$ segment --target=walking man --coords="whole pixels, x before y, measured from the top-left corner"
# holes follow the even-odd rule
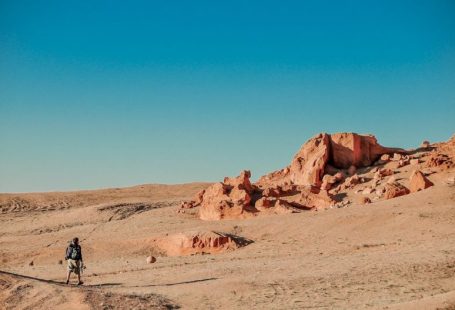
[[[81,280],[81,271],[83,262],[82,255],[81,247],[79,244],[79,240],[76,236],[66,249],[65,260],[67,260],[68,271],[67,276],[66,284],[69,284],[70,276],[73,271],[77,276],[78,278],[78,282],[77,285],[82,285],[83,283]]]

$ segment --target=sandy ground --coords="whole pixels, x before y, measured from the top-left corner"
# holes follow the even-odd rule
[[[13,309],[171,309],[175,308],[196,309],[455,309],[455,186],[443,182],[455,172],[447,171],[431,178],[435,186],[423,191],[394,199],[361,206],[354,203],[347,207],[283,215],[263,216],[245,220],[201,221],[191,213],[176,214],[179,202],[192,196],[207,185],[199,183],[172,186],[148,185],[129,188],[67,193],[27,194],[0,194],[0,308]],[[150,244],[156,236],[192,230],[210,230],[236,234],[254,242],[235,251],[214,255],[199,255],[180,257],[157,256]],[[80,236],[86,267],[83,276],[84,286],[65,285],[65,261],[60,265],[67,243],[73,236]],[[158,257],[156,264],[146,264],[146,257],[151,253]],[[409,168],[400,172],[404,178],[409,172]]]

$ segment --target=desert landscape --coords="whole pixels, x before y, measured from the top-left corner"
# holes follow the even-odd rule
[[[149,184],[130,187],[71,192],[22,193],[0,193],[0,309],[324,309],[455,309],[455,137],[440,143],[425,142],[413,150],[384,147],[371,135],[348,133],[318,134],[303,144],[288,166],[255,179],[248,170],[217,183],[193,183],[174,185]],[[79,236],[84,256],[83,285],[65,284],[66,266],[64,256],[69,240]]]
[[[455,310],[455,1],[142,1],[28,1],[0,0],[0,310],[71,309],[178,309],[275,310],[302,309]]]

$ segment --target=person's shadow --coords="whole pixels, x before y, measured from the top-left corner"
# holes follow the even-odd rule
[[[60,281],[44,279],[35,277],[28,276],[10,272],[0,270],[0,274],[3,274],[20,278],[25,279],[37,281],[55,285],[65,286],[69,286],[64,281],[60,282]],[[85,285],[82,287],[94,287],[113,286],[117,286],[123,284],[121,283],[100,283],[102,284]]]
[[[136,287],[134,288],[141,287],[151,287],[168,286],[172,286],[179,285],[196,283],[201,282],[209,281],[213,280],[217,280],[219,278],[211,277],[213,278],[208,278],[193,280],[186,281],[180,282],[171,283],[159,284],[144,285],[128,286],[129,287]]]

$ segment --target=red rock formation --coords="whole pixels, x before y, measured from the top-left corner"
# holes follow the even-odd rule
[[[320,187],[325,167],[329,158],[330,144],[330,136],[324,133],[316,136],[311,139],[306,143],[303,146],[295,156],[291,163],[289,170],[290,170],[289,177],[290,181],[294,184],[301,185],[310,185]]]
[[[343,169],[350,169],[349,173],[355,173],[356,168],[372,165],[381,155],[399,152],[404,153],[405,151],[401,149],[384,147],[379,144],[374,136],[368,135],[361,135],[354,133],[339,133],[330,135],[323,133],[312,138],[305,143],[294,157],[290,165],[284,169],[273,172],[260,178],[257,184],[264,186],[268,186],[287,183],[306,186],[315,186],[320,187],[322,184],[322,178],[324,174],[335,174],[336,168]]]
[[[318,188],[309,186],[283,185],[278,185],[262,189],[262,190],[251,184],[249,180],[250,176],[249,171],[243,171],[237,178],[225,178],[223,182],[216,183],[209,187],[201,194],[199,214],[200,219],[205,220],[237,219],[250,217],[262,212],[275,214],[284,213],[300,212],[302,210],[324,208],[334,204],[333,198],[326,193],[321,193]],[[344,176],[340,173],[334,177],[337,181]],[[196,201],[186,203],[193,206],[198,205]],[[195,198],[199,199],[199,195]]]
[[[398,151],[401,152],[404,150],[384,147],[379,144],[374,136],[370,135],[361,135],[354,133],[337,133],[331,135],[331,157],[330,161],[335,167],[342,168],[348,168],[352,165],[356,167],[363,167],[372,165],[381,155]]]
[[[249,180],[251,173],[248,171],[242,171],[238,177],[234,178],[225,178],[223,183],[219,182],[214,184],[205,190],[200,204],[199,217],[204,220],[216,220],[232,218],[244,218],[252,215],[251,210],[249,210],[253,188]]]
[[[326,165],[329,157],[330,143],[330,135],[323,133],[312,138],[305,143],[294,157],[290,165],[284,169],[273,172],[260,178],[257,184],[269,186],[290,183],[298,185],[303,185],[320,186],[324,171]]]
[[[243,170],[238,177],[233,178],[229,177],[225,177],[223,183],[229,186],[247,191],[249,193],[251,193],[253,189],[249,179],[250,179],[251,175],[250,171],[244,170]]]
[[[385,184],[385,190],[384,197],[385,199],[389,199],[409,194],[409,189],[408,189],[404,186],[398,183],[392,183],[390,184]]]
[[[413,171],[410,177],[410,191],[411,193],[419,191],[425,189],[434,185],[421,171],[417,170]]]
[[[232,178],[226,177],[223,182],[216,183],[197,195],[193,201],[183,203],[181,208],[188,208],[200,205],[199,217],[204,220],[237,219],[256,215],[262,212],[283,213],[306,209],[326,208],[334,205],[334,198],[327,192],[337,183],[342,182],[345,177],[346,169],[351,177],[347,179],[345,183],[332,190],[334,194],[341,189],[352,187],[363,181],[355,174],[357,168],[372,165],[381,155],[397,153],[395,158],[400,160],[409,159],[398,153],[405,153],[402,149],[387,148],[378,144],[375,137],[370,135],[359,135],[355,133],[339,133],[330,135],[325,133],[321,133],[308,140],[297,153],[289,166],[261,177],[257,183],[252,185],[249,179],[251,175],[249,171],[243,171],[238,177]],[[392,170],[382,169],[377,173],[377,177],[393,174]],[[390,154],[383,158],[390,160]]]
[[[209,231],[200,232],[200,231],[179,233],[153,240],[156,247],[157,247],[168,256],[181,256],[205,253],[218,253],[237,249],[239,246],[232,236],[217,232]]]

